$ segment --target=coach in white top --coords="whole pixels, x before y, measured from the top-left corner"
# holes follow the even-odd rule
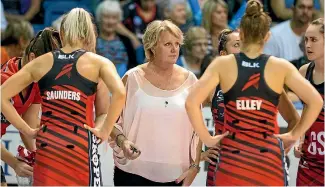
[[[116,141],[116,146],[111,145],[114,149],[114,158],[115,162],[114,177],[114,186],[161,186],[190,185],[195,177],[199,169],[198,165],[200,160],[201,148],[201,144],[198,146],[198,139],[194,132],[186,112],[185,103],[187,97],[192,86],[198,80],[193,73],[175,64],[179,54],[180,46],[183,42],[183,35],[180,29],[171,22],[166,21],[154,21],[149,24],[144,34],[143,41],[147,63],[143,64],[128,71],[123,78],[127,91],[127,97],[125,107],[118,123],[116,126],[120,132],[113,132]],[[134,142],[141,153],[137,159],[132,160],[122,150],[129,145],[128,141]]]
[[[299,44],[303,38],[302,37],[312,19],[313,10],[314,10],[313,0],[294,0],[293,11],[293,17],[291,20],[285,21],[271,28],[271,36],[264,48],[264,53],[267,54],[286,59],[286,60],[290,61],[298,59],[304,55],[300,48]]]

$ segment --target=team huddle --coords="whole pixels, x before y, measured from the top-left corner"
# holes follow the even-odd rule
[[[12,125],[19,130],[27,153],[26,158],[18,159],[1,144],[1,159],[15,170],[18,177],[32,177],[29,185],[42,186],[103,186],[103,177],[113,177],[115,186],[190,186],[200,169],[199,162],[209,160],[206,186],[288,186],[288,171],[285,156],[292,149],[300,161],[296,180],[298,186],[324,186],[324,156],[325,152],[324,113],[324,20],[320,18],[311,22],[305,34],[305,49],[310,62],[299,69],[284,59],[262,53],[265,42],[269,39],[271,20],[258,0],[249,0],[238,30],[222,30],[219,39],[219,54],[204,71],[199,81],[194,74],[176,64],[181,46],[184,40],[182,31],[174,24],[168,20],[151,22],[144,33],[143,42],[147,62],[129,70],[121,79],[113,63],[108,59],[95,53],[96,39],[95,28],[90,14],[82,8],[74,8],[64,16],[59,32],[48,27],[41,31],[31,40],[22,57],[13,58],[1,67],[1,136],[5,135],[7,126]],[[114,176],[102,176],[100,158],[97,147],[104,141],[108,141],[113,150],[114,166]],[[201,109],[202,104],[211,106],[215,129],[215,135],[211,136],[204,122]],[[300,118],[287,95],[288,89],[300,98],[305,106]],[[278,111],[288,123],[288,131],[281,135],[277,121]],[[1,184],[6,186],[6,181],[1,170]],[[226,44],[236,41],[239,46],[235,48]],[[202,143],[210,148],[206,152],[202,152]],[[37,118],[41,110],[41,119]]]

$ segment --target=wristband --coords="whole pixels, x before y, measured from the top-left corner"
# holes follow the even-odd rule
[[[198,171],[199,173],[200,169],[200,166],[194,163],[192,164],[191,164],[189,168],[196,168]]]

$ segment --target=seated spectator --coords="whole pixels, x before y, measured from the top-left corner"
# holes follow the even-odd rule
[[[269,1],[268,0],[270,9],[269,11],[273,22],[281,22],[292,18],[293,16],[293,11],[292,7],[296,6],[297,0],[271,0],[273,1]],[[314,18],[319,17],[323,17],[324,15],[324,8],[323,10],[324,4],[324,0],[314,0]]]
[[[164,19],[168,19],[170,20],[179,27],[180,27],[182,31],[182,32],[186,32],[186,31],[188,28],[188,26],[182,28],[187,22],[187,5],[186,0],[167,0],[165,1],[164,2],[163,9],[163,13]]]
[[[43,24],[44,22],[44,10],[42,6],[42,1],[44,0],[1,0],[3,4],[5,10],[5,14],[8,19],[12,20],[23,20],[31,22],[33,24]]]
[[[134,2],[131,2],[123,6],[123,15],[124,13],[123,19],[123,23],[130,32],[135,33],[135,34],[140,41],[142,40],[143,34],[148,24],[153,21],[157,19],[157,6],[155,0],[134,0]]]
[[[180,57],[184,68],[187,69],[193,73],[199,78],[200,74],[201,66],[203,59],[205,56],[207,52],[208,40],[208,35],[205,29],[201,27],[191,27],[186,34],[186,36],[184,46],[184,56]]]
[[[305,49],[305,43],[304,36],[303,36],[299,45],[299,46],[301,50],[302,52],[303,50],[303,56],[301,58],[291,61],[291,62],[297,69],[301,69],[299,68],[308,63],[309,63]]]
[[[215,53],[217,51],[218,47],[218,39],[220,32],[224,29],[228,27],[228,8],[226,3],[222,0],[207,0],[204,4],[202,12],[203,13],[202,18],[202,25],[209,34],[210,36],[208,49],[210,54],[211,53]]]
[[[13,21],[9,22],[7,27],[5,31],[1,34],[1,40],[2,38],[1,45],[1,66],[5,63],[10,59],[14,57],[18,57],[23,55],[23,52],[30,41],[33,38],[34,34],[33,28],[31,24],[29,22],[25,21]]]
[[[283,58],[289,61],[292,61],[300,58],[304,55],[302,51],[299,47],[299,44],[302,39],[303,34],[306,30],[309,24],[312,19],[313,9],[313,0],[298,0],[293,8],[293,18],[290,20],[281,23],[271,28],[271,34],[270,38],[266,44],[264,48],[264,53],[278,57]]]
[[[130,39],[115,32],[118,24],[122,18],[122,11],[118,2],[116,1],[102,1],[98,6],[96,10],[96,19],[99,26],[99,36],[97,40],[96,50],[97,54],[101,55],[107,58],[112,61],[115,65],[119,75],[122,77],[128,69],[135,67],[137,65],[136,60],[135,52]]]

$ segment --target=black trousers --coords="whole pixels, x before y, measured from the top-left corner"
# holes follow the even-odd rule
[[[1,183],[6,183],[6,180],[2,166],[1,167]]]
[[[172,182],[162,183],[152,181],[138,175],[132,174],[124,171],[116,167],[114,169],[114,186],[180,186],[182,185],[182,181],[178,184],[177,185],[175,181]]]

